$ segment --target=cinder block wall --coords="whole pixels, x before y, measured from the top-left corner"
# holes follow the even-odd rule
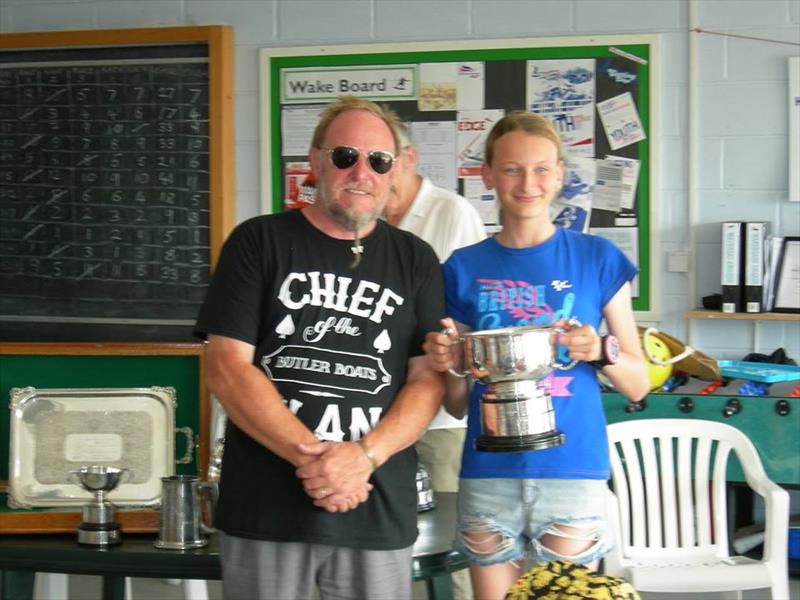
[[[800,322],[688,322],[682,317],[685,310],[699,306],[701,297],[719,291],[719,222],[726,220],[767,220],[777,234],[800,235],[800,203],[788,203],[788,114],[787,57],[800,54],[800,0],[653,0],[358,0],[0,0],[0,33],[77,29],[226,24],[234,26],[236,43],[236,135],[237,221],[259,213],[258,48],[355,43],[653,33],[662,35],[661,120],[661,185],[658,223],[661,245],[658,260],[662,285],[662,312],[658,327],[685,339],[691,332],[693,344],[717,358],[739,359],[754,348],[765,353],[784,346],[792,357],[800,360]],[[689,215],[687,111],[690,69],[689,44],[690,13],[696,15],[696,25],[708,31],[782,41],[788,44],[709,34],[698,35],[695,67],[698,76],[697,215]],[[688,248],[690,228],[696,235],[696,271],[691,274],[666,272],[666,253]],[[695,297],[689,298],[689,277],[694,277]]]

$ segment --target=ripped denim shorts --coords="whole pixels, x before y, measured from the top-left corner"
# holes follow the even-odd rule
[[[524,558],[536,563],[563,560],[584,564],[597,560],[607,553],[614,544],[607,517],[608,489],[606,480],[576,479],[461,479],[459,484],[458,521],[455,548],[475,564],[484,566],[518,560]],[[589,549],[577,555],[562,556],[540,543],[539,538],[547,533],[559,535],[555,525],[566,525],[574,527],[591,526],[594,530],[586,541],[596,541]],[[465,537],[465,532],[479,533],[492,532],[499,534],[493,546],[476,552],[475,544]]]

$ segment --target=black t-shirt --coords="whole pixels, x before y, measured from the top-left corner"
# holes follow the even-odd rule
[[[194,331],[200,337],[213,334],[237,339],[256,346],[254,362],[276,385],[290,409],[320,439],[340,441],[359,439],[384,415],[405,380],[408,358],[421,354],[425,332],[437,329],[444,312],[444,294],[439,263],[431,247],[417,237],[379,221],[371,234],[361,240],[364,250],[361,263],[351,270],[352,241],[331,239],[310,224],[299,210],[250,219],[237,227],[225,243]],[[411,447],[392,456],[371,478],[374,488],[366,502],[346,513],[329,513],[312,505],[290,463],[275,455],[229,422],[227,427],[217,518],[220,529],[232,535],[270,540],[318,543],[369,549],[395,549],[410,546],[416,538],[415,452]]]

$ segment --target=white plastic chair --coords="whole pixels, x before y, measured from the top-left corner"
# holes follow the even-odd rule
[[[642,419],[608,425],[609,446],[614,494],[610,493],[611,519],[616,535],[616,548],[604,558],[605,573],[625,578],[639,592],[736,592],[741,599],[741,590],[770,588],[773,600],[789,598],[787,560],[789,494],[767,477],[755,447],[745,434],[731,426],[713,421],[689,419]],[[749,487],[764,498],[766,523],[763,558],[759,560],[729,554],[726,485],[726,471],[731,449],[739,460]]]
[[[34,579],[33,596],[33,600],[68,600],[68,575],[61,573],[53,573],[37,572]]]

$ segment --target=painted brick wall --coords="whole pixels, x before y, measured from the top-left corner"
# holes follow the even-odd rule
[[[787,57],[800,54],[800,0],[696,0],[697,25],[708,31],[780,40],[794,45],[704,34],[699,36],[696,66],[699,84],[698,205],[696,219],[690,217],[688,208],[687,147],[690,0],[394,0],[0,0],[0,33],[73,29],[225,24],[235,27],[236,51],[235,93],[236,129],[237,221],[259,213],[258,48],[356,43],[649,33],[662,35],[661,122],[661,189],[657,223],[661,238],[662,329],[684,338],[691,335],[695,345],[715,357],[738,359],[755,348],[768,353],[781,345],[800,360],[800,322],[686,322],[683,311],[698,306],[702,296],[719,291],[719,222],[726,220],[768,220],[776,233],[800,235],[800,203],[788,203]],[[696,228],[696,269],[693,275],[666,272],[666,254],[671,251],[688,249],[690,227]],[[694,277],[697,298],[688,298],[688,276]]]

